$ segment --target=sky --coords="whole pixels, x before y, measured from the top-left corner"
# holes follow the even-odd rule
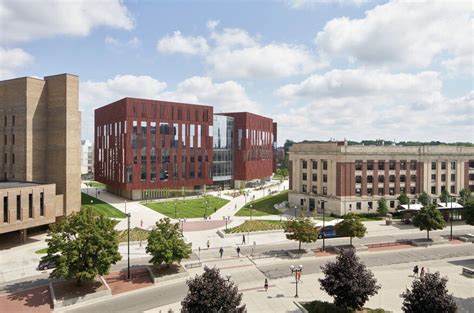
[[[248,111],[273,118],[278,124],[278,141],[281,145],[286,140],[355,140],[370,139],[436,141],[474,141],[474,47],[473,4],[472,0],[434,1],[370,1],[356,0],[312,1],[305,0],[255,1],[210,1],[30,0],[0,0],[0,80],[28,76],[42,77],[67,72],[80,76],[80,109],[82,113],[82,138],[93,140],[93,110],[124,97],[138,97],[212,105],[215,112]]]

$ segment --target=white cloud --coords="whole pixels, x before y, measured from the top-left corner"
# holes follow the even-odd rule
[[[34,58],[29,54],[23,50],[18,48],[8,49],[0,47],[0,79],[14,78],[15,74],[15,70],[25,66],[33,62]]]
[[[58,35],[85,36],[89,34],[92,28],[102,26],[106,26],[125,29],[129,30],[133,28],[133,21],[125,5],[119,0],[103,0],[99,1],[91,0],[84,0],[66,1],[56,0],[34,1],[4,0],[0,2],[0,27],[2,30],[1,42],[11,42],[26,41],[41,38],[51,37]]]
[[[451,99],[442,94],[442,84],[438,73],[432,72],[423,72],[416,74],[393,74],[379,70],[357,69],[355,70],[334,70],[322,75],[313,75],[300,83],[283,86],[276,93],[283,101],[280,111],[274,118],[279,123],[281,138],[293,138],[297,140],[312,140],[317,139],[326,140],[332,137],[357,140],[379,138],[402,140],[433,140],[456,141],[474,141],[474,91],[463,97]]]
[[[372,0],[327,0],[323,1],[319,0],[288,0],[287,3],[291,9],[303,9],[316,7],[317,5],[326,4],[352,5],[360,6],[364,3],[368,3]]]
[[[123,42],[115,38],[110,36],[106,36],[104,40],[105,43],[109,46],[113,48],[121,48],[125,47],[132,48],[137,48],[141,46],[141,42],[139,38],[135,37],[127,41]]]
[[[322,31],[317,34],[316,43],[323,57],[334,59],[338,57],[346,58],[350,61],[367,65],[382,66],[415,67],[422,68],[430,65],[435,57],[446,53],[451,57],[456,58],[460,56],[472,55],[472,8],[471,1],[423,1],[419,2],[395,0],[366,11],[365,17],[360,19],[352,19],[345,17],[336,18],[328,22]]]
[[[206,25],[209,30],[213,30],[219,25],[220,21],[218,20],[211,20],[207,21]]]
[[[182,36],[180,31],[175,31],[172,36],[167,35],[158,41],[157,47],[157,51],[165,53],[179,53],[195,55],[201,54],[205,54],[209,49],[206,39],[200,36],[195,37],[189,36]]]
[[[212,32],[211,37],[215,42],[216,49],[224,49],[241,48],[254,47],[258,46],[257,41],[249,35],[247,31],[237,28],[226,28],[221,32]]]

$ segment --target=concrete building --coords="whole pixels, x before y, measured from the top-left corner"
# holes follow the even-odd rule
[[[90,141],[86,140],[82,140],[81,143],[81,174],[84,174],[93,173],[93,145]]]
[[[3,178],[0,188],[4,198],[1,218],[4,222],[0,227],[0,234],[21,229],[24,237],[28,227],[51,223],[55,219],[80,209],[80,116],[78,101],[79,78],[75,75],[61,74],[40,79],[29,77],[0,81],[0,136],[3,140],[1,170]],[[44,214],[37,213],[42,193]],[[25,214],[27,206],[32,210],[31,214]],[[14,210],[20,210],[20,215],[12,215]]]
[[[105,184],[109,191],[130,199],[159,198],[190,191],[198,192],[206,186],[215,185],[223,187],[236,185],[240,186],[251,180],[271,178],[273,166],[273,155],[272,146],[276,139],[273,135],[276,127],[271,119],[246,112],[213,114],[213,107],[201,105],[131,98],[125,98],[95,110],[95,126],[94,153],[95,179]]]
[[[338,215],[342,215],[349,212],[362,213],[375,213],[377,208],[377,201],[384,196],[390,211],[394,211],[398,205],[397,197],[402,193],[406,193],[414,202],[416,196],[424,191],[429,194],[433,202],[437,201],[440,194],[443,190],[447,190],[450,194],[459,194],[460,189],[467,188],[474,192],[474,148],[466,147],[446,146],[352,146],[343,143],[299,143],[292,146],[289,152],[289,164],[290,186],[289,201],[291,205],[295,205],[302,209],[309,210],[319,209],[324,205],[326,210]]]

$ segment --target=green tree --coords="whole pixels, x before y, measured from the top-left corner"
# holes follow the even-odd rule
[[[410,200],[409,200],[408,196],[405,193],[401,193],[397,199],[399,202],[399,206],[408,204]]]
[[[209,268],[205,265],[204,269],[204,273],[194,278],[187,281],[188,289],[188,293],[181,303],[182,307],[182,312],[187,313],[216,312],[246,312],[245,305],[240,306],[242,298],[242,293],[238,292],[238,288],[232,281],[228,281],[221,276],[218,268]]]
[[[459,194],[461,199],[460,200],[461,203],[463,204],[467,201],[472,197],[472,195],[471,191],[467,188],[464,188],[460,190]]]
[[[299,242],[299,250],[301,251],[301,242],[307,243],[316,242],[318,235],[318,230],[310,219],[302,217],[295,220],[290,220],[284,224],[284,232],[288,234],[286,234],[287,239],[294,240]]]
[[[470,225],[474,225],[474,199],[470,198],[466,203],[464,206],[463,214],[465,219],[466,224]]]
[[[441,278],[439,272],[434,273],[426,273],[423,279],[413,281],[412,286],[412,290],[407,289],[401,296],[403,299],[402,311],[409,313],[427,312],[438,313],[455,313],[457,310],[457,306],[453,296],[449,294],[446,286],[447,278]]]
[[[446,203],[448,201],[448,197],[450,196],[449,192],[447,190],[443,190],[439,196],[440,201],[444,203]]]
[[[96,214],[91,208],[83,208],[79,212],[71,214],[58,223],[51,225],[48,234],[46,241],[48,245],[47,254],[43,259],[50,259],[57,258],[57,266],[49,276],[56,278],[75,279],[79,286],[84,281],[93,281],[97,275],[102,275],[107,274],[111,266],[122,258],[118,250],[118,235],[114,228],[115,223],[110,219],[101,215]]]
[[[345,309],[349,308],[355,310],[361,309],[370,296],[377,294],[380,287],[377,283],[377,281],[373,274],[359,259],[356,255],[354,249],[344,249],[337,257],[335,262],[329,262],[323,267],[321,267],[325,277],[319,280],[322,290],[326,291],[330,296],[334,297],[334,303],[337,307]]]
[[[388,213],[388,209],[387,205],[386,200],[383,196],[382,198],[378,200],[378,204],[377,211],[380,216],[384,216]]]
[[[429,232],[433,230],[441,229],[445,226],[445,222],[440,211],[436,207],[435,205],[431,205],[422,208],[413,218],[413,225],[421,230],[427,230],[427,239],[429,239]]]
[[[156,222],[156,228],[149,232],[148,243],[145,251],[153,257],[148,261],[154,265],[160,265],[164,262],[168,266],[174,262],[181,262],[182,259],[190,257],[191,249],[189,245],[184,242],[182,233],[180,232],[178,223],[172,224],[169,218],[164,218]]]
[[[360,217],[353,213],[349,213],[344,216],[343,222],[337,223],[335,227],[336,233],[340,236],[346,236],[350,237],[350,245],[352,245],[352,237],[363,238],[367,231],[366,227],[361,221]]]
[[[285,180],[288,176],[288,169],[286,168],[282,168],[281,173],[281,174]]]
[[[425,192],[424,191],[419,195],[418,200],[423,206],[428,206],[430,203],[430,199],[429,195]]]

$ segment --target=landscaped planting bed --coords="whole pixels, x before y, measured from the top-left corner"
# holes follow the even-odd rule
[[[284,222],[279,221],[263,220],[254,220],[252,221],[246,221],[242,224],[236,227],[230,228],[226,230],[224,230],[225,233],[230,234],[234,233],[251,232],[259,231],[276,230],[283,229]]]
[[[152,209],[171,218],[192,218],[208,216],[218,210],[223,206],[229,202],[229,200],[224,199],[217,197],[210,196],[206,197],[200,197],[196,199],[180,200],[164,202],[149,202],[144,205],[151,209]],[[175,203],[176,205],[176,216],[175,213]],[[206,199],[208,203],[206,206]]]
[[[284,191],[277,194],[270,195],[256,200],[246,204],[244,207],[237,212],[236,216],[257,216],[274,215],[278,215],[282,213],[273,206],[288,200],[288,191]],[[250,206],[252,204],[252,211],[251,213]]]

